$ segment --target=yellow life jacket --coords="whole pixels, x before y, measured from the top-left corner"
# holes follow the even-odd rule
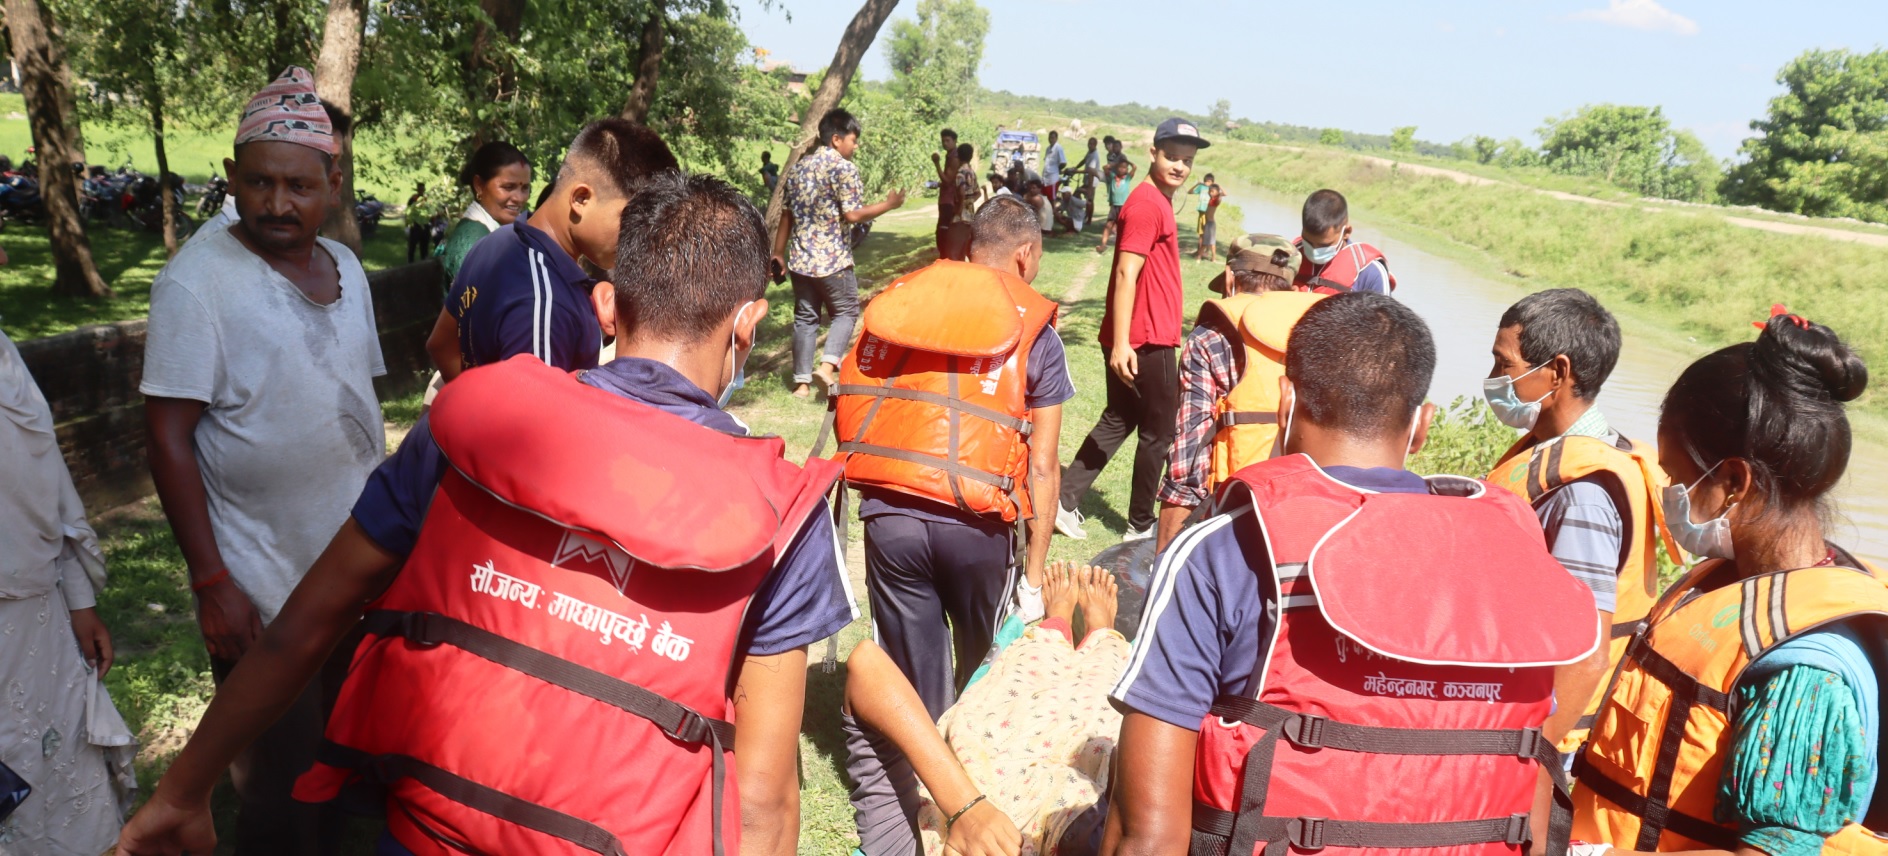
[[[1646,628],[1632,638],[1575,769],[1573,838],[1641,851],[1673,851],[1710,848],[1737,850],[1736,827],[1715,822],[1715,811],[1723,765],[1731,752],[1734,690],[1745,668],[1766,652],[1791,639],[1846,618],[1888,615],[1888,581],[1840,551],[1837,562],[1854,567],[1824,566],[1767,574],[1702,592],[1697,585],[1724,564],[1705,562],[1660,599],[1648,616]],[[1888,854],[1888,841],[1852,822],[1825,842],[1825,854]]]
[[[1226,481],[1236,471],[1273,457],[1279,427],[1277,420],[1279,381],[1283,375],[1286,347],[1292,329],[1309,307],[1328,295],[1303,292],[1273,292],[1261,294],[1242,293],[1204,302],[1197,324],[1218,317],[1222,329],[1237,331],[1244,348],[1244,369],[1233,388],[1214,404],[1213,464],[1209,491]]]
[[[1669,556],[1680,556],[1665,527],[1658,492],[1668,482],[1651,449],[1621,437],[1619,446],[1586,436],[1564,436],[1533,445],[1526,436],[1507,451],[1487,478],[1490,483],[1511,490],[1535,506],[1558,489],[1576,480],[1603,473],[1612,478],[1599,480],[1612,494],[1621,518],[1623,552],[1620,562],[1610,647],[1608,675],[1617,667],[1628,642],[1658,597],[1658,543],[1664,538]],[[1572,752],[1584,741],[1604,693],[1603,683],[1586,703],[1582,719],[1556,745],[1561,752]]]

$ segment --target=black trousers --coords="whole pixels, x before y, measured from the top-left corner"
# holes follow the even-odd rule
[[[407,259],[410,264],[416,260],[422,261],[431,256],[433,231],[430,223],[421,225],[411,225],[407,227]]]
[[[362,635],[358,629],[346,636],[289,709],[256,740],[239,754],[229,770],[240,804],[233,843],[236,856],[322,856],[338,853],[345,824],[343,812],[333,803],[316,805],[297,801],[290,795],[296,779],[313,765],[317,748]],[[219,687],[237,663],[211,657],[212,677]]]
[[[999,521],[989,527],[937,522],[893,514],[874,516],[864,521],[867,586],[877,642],[910,680],[934,721],[949,707],[988,653],[1008,602],[1014,577],[1012,530]]]
[[[1130,432],[1137,435],[1127,519],[1128,527],[1141,531],[1157,522],[1156,494],[1175,431],[1180,398],[1177,349],[1171,346],[1143,346],[1134,350],[1138,356],[1138,373],[1132,386],[1122,381],[1106,364],[1110,349],[1102,348],[1106,386],[1105,410],[1062,475],[1060,501],[1063,508],[1076,509]]]

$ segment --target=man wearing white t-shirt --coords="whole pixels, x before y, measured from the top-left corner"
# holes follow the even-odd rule
[[[1052,199],[1057,195],[1067,162],[1065,153],[1059,142],[1059,131],[1050,131],[1048,135],[1049,145],[1042,158],[1043,171],[1042,176],[1047,193]]]
[[[251,101],[242,118],[233,158],[224,162],[241,217],[229,226],[186,245],[153,283],[143,378],[152,477],[185,560],[213,671],[219,682],[245,653],[347,516],[364,482],[385,455],[385,436],[372,378],[385,374],[366,276],[358,259],[345,246],[316,236],[341,187],[331,123],[306,70],[292,67]],[[237,822],[236,853],[305,854],[332,852],[322,839],[333,828],[314,806],[296,804],[289,795],[293,780],[312,760],[323,726],[319,681],[231,770],[243,806]]]

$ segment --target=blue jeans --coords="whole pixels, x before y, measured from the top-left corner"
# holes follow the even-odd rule
[[[793,382],[806,384],[811,381],[822,309],[832,318],[821,360],[837,365],[850,347],[852,334],[860,314],[857,279],[854,268],[848,267],[824,277],[814,277],[792,272],[791,276],[795,298],[795,309],[792,339],[793,361]]]

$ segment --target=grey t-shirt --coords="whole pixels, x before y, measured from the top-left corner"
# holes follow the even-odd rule
[[[317,304],[238,241],[227,229],[187,244],[158,275],[153,285],[141,392],[148,396],[197,400],[207,405],[194,437],[216,543],[235,583],[253,600],[265,623],[272,621],[293,588],[345,520],[368,475],[384,457],[386,436],[372,378],[386,374],[364,270],[355,255],[338,242],[319,240],[340,271],[341,297],[330,305]]]

